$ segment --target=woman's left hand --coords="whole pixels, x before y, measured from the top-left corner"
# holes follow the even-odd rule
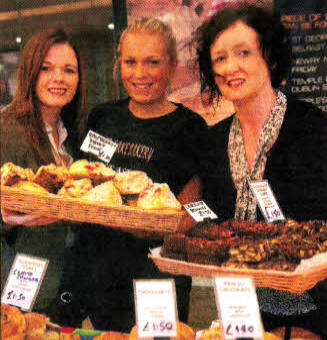
[[[11,226],[16,226],[20,225],[28,227],[38,226],[42,226],[54,223],[60,220],[56,218],[54,218],[25,214],[21,214],[14,211],[3,209],[1,209],[2,218],[5,223]]]

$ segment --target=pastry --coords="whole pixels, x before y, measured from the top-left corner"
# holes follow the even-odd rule
[[[92,182],[91,179],[87,178],[77,180],[69,179],[65,181],[62,187],[58,192],[57,195],[61,196],[72,197],[80,197],[84,195],[93,188]]]
[[[26,323],[26,339],[29,340],[38,340],[38,339],[42,340],[44,335],[45,335],[46,331],[47,324],[50,322],[50,319],[46,316],[45,315],[32,312],[28,312],[24,316]]]
[[[93,188],[84,195],[81,197],[84,199],[93,201],[107,204],[111,206],[115,206],[118,207],[123,205],[123,202],[121,196],[119,192],[115,186],[112,181],[107,181]]]
[[[27,181],[20,181],[11,186],[13,187],[12,188],[29,191],[40,193],[44,193],[48,194],[49,192],[43,187],[33,182]]]
[[[25,334],[24,334],[26,327],[26,323],[25,319],[23,315],[18,308],[1,303],[1,340],[17,340],[24,339]]]
[[[182,207],[179,201],[175,198],[174,194],[170,191],[169,186],[165,183],[162,184],[156,183],[147,186],[140,194],[137,203],[137,207],[145,209],[170,209],[181,210]]]
[[[10,162],[8,162],[3,164],[0,170],[1,181],[1,185],[10,186],[18,182],[19,181],[32,181],[34,174],[32,170],[28,168],[26,169],[20,167]]]
[[[54,164],[48,164],[50,165],[45,165],[40,167],[36,173],[33,179],[33,182],[40,185],[52,193],[57,193],[57,191],[61,188],[63,184],[68,178],[68,170],[64,167],[62,166],[58,166]]]
[[[75,162],[70,166],[69,170],[69,174],[70,178],[75,179],[89,178],[93,181],[95,185],[102,183],[106,181],[112,180],[116,175],[115,171],[108,167],[104,164],[100,162],[90,162],[85,159],[83,159]]]
[[[139,194],[143,191],[144,191],[147,186],[152,183],[151,179],[149,178],[145,172],[139,171],[134,170],[136,171],[129,170],[131,171],[128,171],[117,173],[114,179],[114,183],[117,188],[122,195],[132,195]]]
[[[108,332],[102,332],[101,334],[94,337],[93,340],[127,340],[129,339],[129,335],[111,331],[106,331]]]

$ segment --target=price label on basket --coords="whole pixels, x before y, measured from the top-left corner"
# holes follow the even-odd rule
[[[81,150],[87,153],[91,153],[95,155],[100,159],[106,163],[109,163],[112,157],[116,150],[118,145],[109,138],[107,138],[91,130],[90,129],[81,146]]]
[[[259,308],[254,285],[251,278],[243,277],[215,277],[215,289],[218,308],[223,327],[224,335],[226,339],[245,338],[262,338],[263,334],[263,328],[261,322]]]
[[[196,222],[201,222],[205,219],[213,219],[217,218],[217,215],[208,207],[204,201],[196,201],[198,202],[194,202],[187,204],[184,205],[185,210],[187,211]]]
[[[1,301],[3,303],[13,305],[25,311],[30,311],[32,308],[47,268],[48,264],[48,260],[30,256],[23,254],[17,254],[11,269],[4,288],[2,292]]]
[[[176,337],[177,312],[176,305],[176,298],[174,280],[134,280],[134,290],[137,328],[138,332],[138,337],[142,338],[161,337]]]
[[[262,213],[265,218],[266,222],[269,223],[279,220],[284,220],[285,218],[278,204],[269,184],[267,180],[262,181],[249,182],[250,187],[254,194],[257,200]]]

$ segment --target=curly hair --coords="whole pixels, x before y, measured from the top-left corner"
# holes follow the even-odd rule
[[[290,69],[291,61],[291,46],[289,42],[288,32],[281,22],[278,13],[269,11],[265,9],[253,6],[243,6],[236,8],[226,8],[216,13],[208,22],[204,22],[198,29],[195,34],[194,41],[196,45],[196,49],[200,75],[202,100],[205,96],[207,104],[211,104],[214,98],[218,99],[221,95],[220,91],[215,82],[211,61],[210,48],[220,33],[238,21],[242,22],[256,31],[258,35],[262,55],[266,62],[270,73],[271,83],[274,88],[278,88],[287,77]]]

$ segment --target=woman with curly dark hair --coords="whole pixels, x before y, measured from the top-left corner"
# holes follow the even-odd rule
[[[210,129],[210,141],[202,166],[203,199],[218,214],[220,221],[233,218],[241,220],[259,220],[264,218],[248,183],[264,180],[268,181],[285,216],[297,220],[305,220],[314,219],[327,220],[327,116],[313,105],[286,97],[278,88],[287,77],[290,66],[291,56],[288,37],[278,15],[257,7],[248,6],[235,9],[228,8],[220,11],[207,22],[202,25],[197,32],[197,52],[200,71],[202,97],[209,103],[221,96],[233,102],[236,113],[230,117],[218,123]],[[326,329],[323,330],[327,306],[325,289],[323,281],[308,293],[299,296],[266,289],[258,290],[258,297],[266,330],[283,324],[298,325],[312,330],[326,337]]]

